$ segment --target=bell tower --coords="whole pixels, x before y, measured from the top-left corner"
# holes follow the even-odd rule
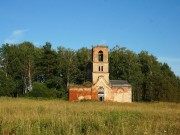
[[[108,85],[109,83],[109,69],[108,54],[108,47],[106,46],[101,45],[99,46],[94,46],[92,50],[93,65],[92,76],[92,83],[95,84],[98,80],[99,77],[103,77]]]

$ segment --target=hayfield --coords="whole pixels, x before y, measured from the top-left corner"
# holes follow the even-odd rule
[[[14,99],[10,98],[0,98],[0,134],[34,135],[78,135],[82,134],[87,135],[140,135],[180,135],[180,104],[176,103],[121,103],[99,102],[71,102],[54,99],[49,100],[43,99],[28,99],[18,98]]]

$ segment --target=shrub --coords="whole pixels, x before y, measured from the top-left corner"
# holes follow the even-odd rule
[[[57,98],[57,95],[60,93],[56,90],[55,90],[47,88],[47,86],[45,84],[36,82],[34,83],[33,84],[33,90],[27,94],[27,96],[32,97],[38,97],[53,98]]]
[[[84,82],[83,85],[85,87],[91,87],[92,85],[92,83],[88,81],[86,82]]]
[[[68,98],[68,93],[66,89],[64,88],[62,88],[58,90],[57,93],[57,97],[63,99],[67,100]]]

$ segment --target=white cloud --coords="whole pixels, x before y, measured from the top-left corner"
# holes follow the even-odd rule
[[[5,39],[4,43],[11,43],[9,44],[13,43],[17,43],[20,42],[23,38],[26,31],[27,33],[28,29],[23,29],[21,30],[16,30],[11,33],[9,37]]]
[[[175,57],[177,58],[167,57],[158,57],[158,60],[163,63],[167,63],[171,68],[174,73],[179,76],[180,76],[180,58]]]

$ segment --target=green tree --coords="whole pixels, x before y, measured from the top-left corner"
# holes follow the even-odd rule
[[[33,44],[29,42],[24,42],[20,44],[14,44],[10,45],[8,44],[4,44],[1,49],[1,65],[3,70],[5,71],[6,77],[11,77],[13,80],[16,87],[14,94],[17,95],[17,94],[21,95],[25,93],[27,93],[27,91],[31,91],[32,89],[32,79],[34,67],[34,60],[35,56],[34,55],[34,51],[35,49]]]
[[[15,90],[12,78],[10,77],[11,76],[7,77],[5,72],[1,69],[0,70],[0,96],[13,96],[14,88]]]
[[[27,93],[27,92],[32,90],[32,79],[34,74],[35,62],[34,63],[36,55],[35,52],[35,48],[33,44],[29,42],[24,42],[18,45],[19,49],[18,48],[20,55],[19,53],[19,58],[22,64],[21,63],[22,67],[22,76],[24,89],[23,92],[26,93]]]
[[[92,63],[92,51],[89,49],[85,47],[82,48],[78,50],[77,50],[76,54],[77,60],[77,69],[78,67],[77,72],[77,74],[76,83],[81,84],[83,84],[86,80],[87,82],[87,71],[88,65]]]
[[[77,70],[78,72],[77,64],[77,60],[75,51],[71,50],[72,49],[67,49],[65,48],[60,46],[59,48],[58,46],[58,53],[59,61],[61,61],[60,65],[59,66],[59,73],[62,78],[63,78],[64,84],[66,84],[67,89],[70,83],[74,83],[77,77]]]
[[[137,101],[141,100],[141,86],[143,79],[143,75],[141,71],[141,66],[138,62],[138,56],[133,52],[124,48],[120,48],[118,45],[111,49],[109,54],[110,72],[110,79],[118,79],[128,80],[131,84],[133,87],[133,100]]]
[[[12,96],[16,97],[18,93],[21,94],[21,92],[19,88],[21,87],[21,71],[20,73],[21,67],[19,67],[20,65],[20,61],[17,56],[18,52],[18,48],[17,45],[15,45],[3,44],[1,48],[0,49],[0,58],[1,58],[0,60],[1,68],[4,73],[4,76],[2,72],[2,77],[1,81],[4,77],[4,81],[2,82],[6,82],[6,83],[3,83],[4,85],[8,83],[7,82],[8,79],[10,83],[11,84],[11,83],[13,80],[14,88],[10,90],[13,90],[14,91],[10,94],[14,94]],[[9,93],[8,90],[10,89],[5,89],[8,88],[4,86],[4,90],[7,90],[7,93]],[[8,85],[10,86],[11,86],[11,85]]]
[[[60,61],[58,61],[58,56],[57,52],[51,49],[51,43],[47,42],[46,43],[41,50],[39,50],[40,55],[37,57],[36,64],[36,81],[38,81],[42,83],[46,83],[47,87],[49,88],[60,89],[62,83],[62,79],[60,77],[59,73],[58,68]]]
[[[161,85],[160,98],[161,101],[169,101],[180,102],[179,96],[180,94],[180,90],[178,76],[177,78],[173,72],[172,72],[170,67],[169,67],[167,63],[163,63],[161,66],[162,77],[161,81],[162,81]]]
[[[3,58],[1,62],[2,68],[6,75],[6,77],[9,77],[13,79],[15,87],[15,89],[13,93],[14,93],[14,96],[17,96],[19,93],[19,95],[23,94],[23,90],[22,73],[22,64],[20,58],[20,53],[18,47],[18,45],[14,44],[10,45],[8,44],[4,44],[1,49],[2,51],[1,55]]]
[[[144,51],[142,51],[138,54],[139,56],[139,61],[141,65],[141,70],[144,76],[142,88],[142,99],[145,101],[150,101],[159,100],[161,93],[160,95],[162,81],[163,75],[162,77],[161,70],[161,64],[158,62],[156,57],[152,55],[149,55],[148,52]]]

